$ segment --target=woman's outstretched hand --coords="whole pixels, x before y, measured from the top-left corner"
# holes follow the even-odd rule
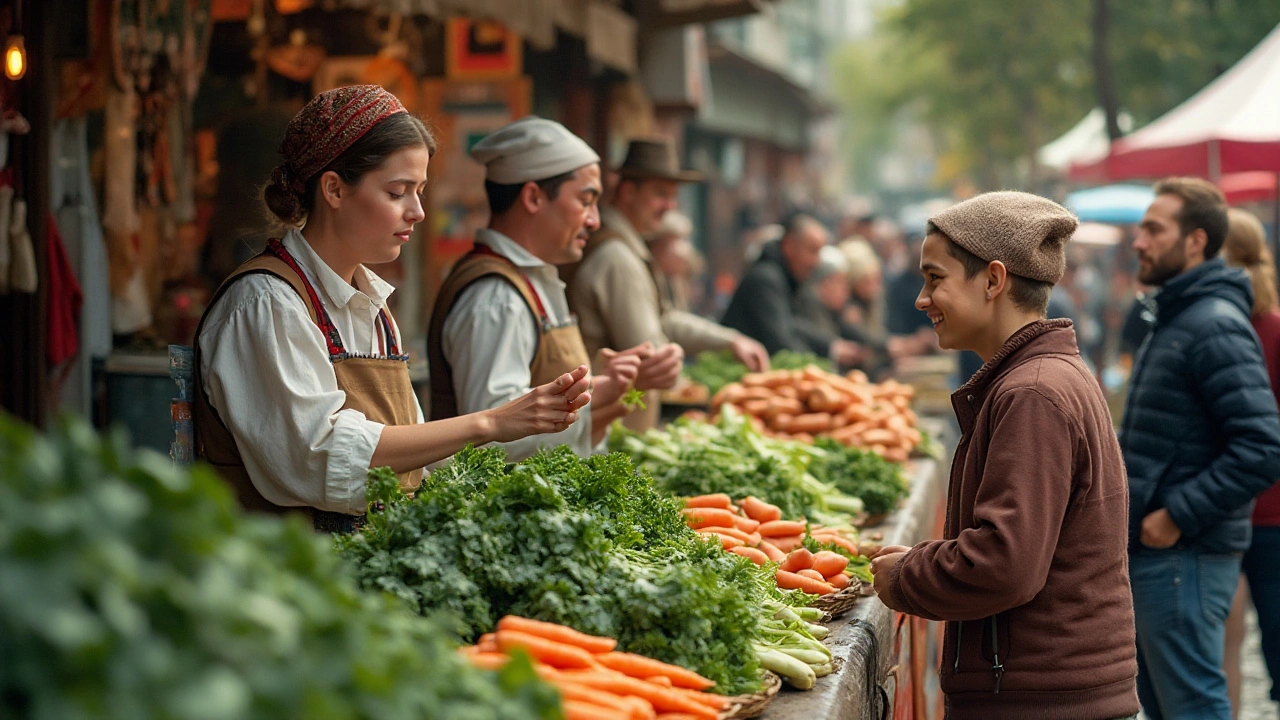
[[[583,365],[547,384],[533,389],[528,394],[490,411],[494,422],[496,442],[510,442],[534,435],[560,432],[566,429],[578,419],[578,411],[590,402],[588,367]]]

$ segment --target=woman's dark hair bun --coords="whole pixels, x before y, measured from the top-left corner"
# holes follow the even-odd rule
[[[306,214],[303,197],[292,188],[288,179],[288,170],[283,164],[273,170],[270,182],[263,188],[263,200],[269,212],[282,222],[288,225],[296,225],[302,221]]]

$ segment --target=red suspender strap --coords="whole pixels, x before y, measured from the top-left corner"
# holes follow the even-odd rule
[[[320,301],[316,292],[310,281],[295,260],[278,239],[272,238],[267,243],[266,252],[287,264],[300,278],[306,289],[317,319],[317,324],[325,338],[331,358],[345,356],[346,352],[336,327]]]

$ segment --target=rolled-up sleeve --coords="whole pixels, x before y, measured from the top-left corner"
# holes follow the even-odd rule
[[[366,508],[364,493],[367,473],[384,425],[367,419],[362,412],[343,408],[347,397],[340,389],[321,334],[292,290],[278,279],[261,276],[243,279],[222,299],[230,308],[202,331],[200,338],[203,384],[210,401],[231,432],[254,485],[267,500],[281,506],[304,506],[350,514],[362,514]],[[265,285],[279,282],[286,292],[270,292]]]
[[[459,414],[469,414],[498,407],[532,391],[530,368],[538,346],[538,331],[525,301],[520,292],[503,279],[495,277],[478,280],[461,293],[445,321],[442,334],[443,353],[451,369]],[[578,421],[560,433],[537,435],[506,443],[496,443],[491,446],[504,448],[510,461],[515,462],[533,455],[541,448],[568,445],[581,456],[592,454],[590,406],[581,410]]]

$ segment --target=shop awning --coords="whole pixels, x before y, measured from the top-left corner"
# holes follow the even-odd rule
[[[668,28],[683,25],[701,23],[753,14],[760,11],[768,4],[768,0],[638,0],[637,13],[641,19],[646,30]]]
[[[638,24],[636,18],[622,10],[616,0],[326,0],[325,7],[361,9],[380,14],[423,15],[440,19],[456,16],[497,20],[529,42],[533,48],[546,51],[556,46],[558,30],[583,38],[588,56],[616,70],[631,75],[637,73],[636,42]],[[652,17],[667,21],[671,18],[662,12]],[[705,0],[713,4],[721,4],[716,0]],[[656,4],[668,0],[653,0]]]
[[[721,45],[713,45],[708,49],[710,84],[709,101],[700,109],[697,124],[705,129],[727,134],[764,140],[785,149],[796,150],[806,149],[810,141],[810,125],[815,119],[833,112],[833,105],[807,88],[797,83],[781,72],[737,51]]]

